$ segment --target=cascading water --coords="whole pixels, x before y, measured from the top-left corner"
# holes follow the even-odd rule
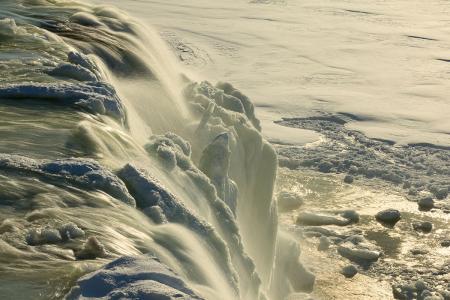
[[[169,286],[187,299],[282,299],[291,292],[309,288],[315,278],[298,263],[298,245],[287,236],[278,232],[276,207],[272,199],[277,163],[275,151],[261,136],[259,124],[249,99],[229,84],[193,83],[183,76],[164,44],[156,34],[113,8],[92,6],[69,1],[46,0],[18,1],[7,0],[0,3],[0,116],[0,252],[0,293],[14,299],[62,299],[74,285],[68,298],[97,297],[114,298],[119,289],[157,293],[159,285]],[[95,295],[86,290],[88,279],[77,281],[82,275],[97,270],[107,263],[124,256],[133,257],[124,261],[138,269],[154,270],[157,286],[113,285]],[[152,264],[138,256],[146,253],[156,259]],[[115,267],[108,264],[105,272]]]

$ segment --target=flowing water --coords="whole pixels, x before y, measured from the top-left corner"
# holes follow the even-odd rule
[[[6,0],[0,2],[0,187],[0,293],[4,299],[59,299],[64,297],[79,277],[118,257],[146,253],[154,255],[181,277],[199,295],[207,299],[279,299],[293,290],[301,289],[304,270],[285,276],[286,264],[299,265],[296,251],[284,257],[275,256],[286,246],[296,245],[289,237],[279,234],[276,208],[272,200],[277,163],[274,149],[262,138],[253,107],[248,98],[228,84],[193,83],[180,69],[158,34],[116,9],[71,1],[37,0]],[[98,252],[86,254],[86,241],[95,237]]]
[[[300,261],[312,267],[317,279],[313,296],[319,299],[384,299],[392,297],[390,283],[427,274],[442,296],[448,282],[448,250],[438,243],[448,238],[450,161],[446,91],[448,83],[447,1],[283,1],[141,1],[93,0],[89,3],[67,0],[0,0],[0,299],[78,299],[79,279],[120,258],[151,255],[176,274],[201,299],[282,299],[313,288],[314,277]],[[356,209],[362,220],[348,227],[331,227],[337,238],[332,252],[316,252],[316,236],[294,222],[302,210],[330,211]],[[344,239],[355,234],[363,235],[385,253],[380,262],[349,282],[338,273],[345,262],[334,251]],[[300,209],[279,213],[273,194],[288,191],[301,196],[305,203]],[[394,229],[383,227],[372,217],[378,210],[395,207],[402,211],[402,220]],[[435,211],[418,213],[415,202],[424,195],[439,198]],[[431,235],[416,232],[411,226],[414,222],[431,220],[435,226]],[[419,260],[409,252],[418,246],[431,250]],[[355,184],[344,184],[340,172],[353,175]],[[198,78],[214,81],[226,80],[237,84],[243,92],[226,82],[211,83]],[[139,17],[139,21],[121,10],[103,4],[113,4]],[[244,93],[255,99],[255,106]],[[298,241],[304,242],[301,254]]]

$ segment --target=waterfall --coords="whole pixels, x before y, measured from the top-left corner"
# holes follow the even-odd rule
[[[1,78],[0,85],[0,115],[12,132],[6,141],[10,147],[0,147],[0,222],[1,248],[0,269],[7,279],[0,279],[0,289],[7,295],[26,298],[38,291],[38,299],[59,299],[69,292],[79,278],[120,257],[149,254],[166,267],[154,266],[175,273],[188,287],[182,291],[207,299],[282,299],[292,291],[304,289],[303,281],[311,281],[311,275],[298,262],[298,245],[287,236],[279,234],[276,205],[272,198],[277,168],[277,159],[274,149],[262,137],[253,106],[248,98],[228,83],[193,82],[186,76],[156,32],[116,9],[60,0],[8,1],[0,3]]]

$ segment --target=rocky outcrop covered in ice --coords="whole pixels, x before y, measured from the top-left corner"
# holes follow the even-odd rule
[[[155,178],[145,171],[129,164],[119,171],[118,175],[126,184],[130,192],[136,200],[137,206],[153,220],[157,211],[158,213],[157,219],[184,225],[203,238],[214,250],[214,256],[229,279],[231,285],[238,295],[240,285],[250,286],[254,293],[258,291],[260,282],[252,260],[248,257],[244,250],[237,225],[232,212],[224,202],[218,198],[214,187],[205,175],[190,163],[188,169],[184,170],[204,194],[214,215],[214,219],[218,228],[213,227],[185,206],[180,199],[170,192]],[[240,270],[246,274],[246,278],[238,278],[234,265],[239,266]],[[184,157],[182,166],[186,167],[186,162],[191,162],[188,158]],[[163,155],[163,163],[167,156]]]
[[[18,172],[24,172],[46,177],[50,179],[54,179],[71,182],[72,184],[76,184],[88,189],[97,189],[103,191],[120,200],[130,205],[135,206],[135,201],[128,192],[124,183],[115,175],[110,171],[95,161],[90,159],[76,159],[78,158],[55,160],[56,161],[44,160],[39,160],[17,155],[0,154],[0,170],[6,170]]]
[[[254,294],[259,292],[260,279],[256,272],[254,263],[245,252],[238,226],[232,210],[236,209],[238,189],[228,175],[229,161],[228,134],[221,134],[208,145],[203,152],[200,159],[199,168],[192,161],[190,144],[180,137],[172,133],[167,133],[163,135],[153,135],[145,147],[150,156],[157,158],[164,168],[170,172],[181,172],[186,175],[203,195],[212,214],[206,218],[216,229],[217,233],[227,244],[233,264],[238,266],[246,275],[240,278],[240,284],[247,289],[250,287]],[[192,217],[190,212],[177,197],[165,191],[159,182],[143,170],[138,170],[135,166],[128,165],[119,172],[119,176],[124,180],[138,203],[142,200],[143,210],[147,213],[155,206],[161,208],[164,220],[166,217],[169,222],[182,223],[215,243],[216,237],[214,232],[205,235],[204,230],[194,224],[200,224],[197,217]],[[173,214],[168,207],[175,205],[177,214]],[[159,196],[147,198],[155,193]],[[179,218],[184,215],[188,218]],[[150,194],[145,192],[151,190]],[[162,195],[162,199],[157,198]]]
[[[167,299],[181,299],[185,300],[202,299],[173,271],[162,263],[155,257],[145,255],[134,257],[122,257],[108,264],[99,270],[84,276],[78,280],[76,285],[66,297],[67,300],[98,299]]]
[[[55,101],[67,105],[71,105],[82,108],[90,112],[107,115],[125,123],[126,117],[125,111],[123,106],[113,87],[106,83],[102,82],[70,83],[36,83],[0,85],[0,98],[11,99],[40,99],[48,101]]]

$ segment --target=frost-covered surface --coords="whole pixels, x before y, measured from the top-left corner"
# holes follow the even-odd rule
[[[181,299],[185,300],[192,299],[202,299],[176,274],[155,257],[144,255],[136,257],[122,257],[108,264],[99,270],[84,276],[77,281],[77,284],[66,297],[67,300],[84,299],[122,299],[125,297],[129,299]]]
[[[0,154],[0,169],[8,171],[29,173],[31,175],[35,174],[44,176],[51,179],[66,180],[89,189],[99,189],[124,202],[133,206],[135,205],[135,201],[130,195],[124,184],[116,175],[93,160],[87,159],[64,159],[52,161],[44,160],[35,160],[27,157],[15,155]]]

